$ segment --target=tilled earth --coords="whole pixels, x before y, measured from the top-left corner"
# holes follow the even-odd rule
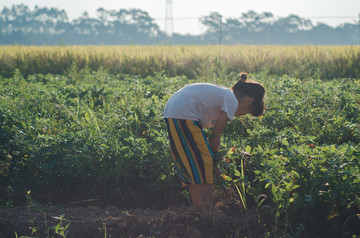
[[[185,205],[180,205],[166,209],[120,209],[114,206],[109,206],[102,208],[97,206],[61,207],[54,206],[50,207],[30,207],[0,208],[0,237],[15,237],[15,233],[19,237],[24,236],[29,237],[61,237],[54,232],[57,225],[59,234],[61,231],[61,227],[66,228],[64,231],[67,237],[83,238],[112,237],[186,237],[192,238],[209,237],[259,237],[265,233],[266,226],[260,221],[265,217],[254,211],[243,211],[239,205],[233,204],[231,206],[219,203],[218,206],[223,213],[221,216],[214,216],[204,217],[200,214],[190,212],[189,207]],[[62,215],[63,219],[59,220]]]

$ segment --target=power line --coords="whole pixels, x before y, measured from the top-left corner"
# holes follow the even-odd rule
[[[303,18],[318,19],[352,19],[356,18],[357,19],[360,17],[358,16],[303,16],[305,17],[299,16]],[[170,18],[173,20],[196,20],[201,18],[199,17],[178,17],[174,18]],[[168,18],[155,18],[155,20],[163,21],[164,20],[168,20]],[[237,17],[231,16],[230,16],[224,16],[224,18],[242,18],[238,16]]]
[[[176,18],[171,18],[174,20],[195,20],[200,18],[198,17],[180,17]],[[155,18],[155,20],[159,20],[164,21],[165,19],[165,21],[169,19],[167,18]]]
[[[316,18],[321,19],[319,18],[324,19],[348,19],[359,18],[359,16],[310,16],[306,17],[303,18]]]

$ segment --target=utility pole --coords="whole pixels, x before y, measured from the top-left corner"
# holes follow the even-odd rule
[[[358,15],[359,18],[358,23],[358,31],[359,43],[360,41],[360,12]]]
[[[172,0],[166,0],[166,4],[165,19],[165,31],[167,35],[171,37],[173,33],[174,29],[173,22],[172,2]]]
[[[222,26],[223,28],[222,24],[223,26],[222,21],[222,16],[220,17],[219,28],[219,45],[222,45]]]

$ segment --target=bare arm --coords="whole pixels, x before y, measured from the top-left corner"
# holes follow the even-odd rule
[[[221,112],[221,113],[218,119],[217,119],[213,128],[211,137],[209,140],[209,144],[211,149],[214,153],[219,151],[220,147],[220,141],[221,135],[226,125],[226,124],[229,120],[229,118],[227,116],[226,112]]]

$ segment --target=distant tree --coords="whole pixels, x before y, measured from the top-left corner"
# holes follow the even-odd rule
[[[139,33],[142,33],[147,35],[151,37],[153,37],[157,35],[159,31],[159,27],[155,22],[154,24],[154,19],[150,17],[148,13],[144,11],[137,9],[131,9],[130,12],[130,14],[134,23],[133,23],[138,30]]]
[[[73,21],[74,31],[76,34],[88,36],[91,35],[95,36],[99,35],[99,30],[100,32],[103,26],[103,25],[102,21],[99,20],[94,18],[90,18],[87,12],[84,12],[80,18],[76,19]]]
[[[11,33],[9,34],[16,32],[28,32],[32,30],[31,27],[30,17],[31,17],[29,8],[23,4],[19,5],[14,6],[10,9],[6,7],[3,10],[1,15],[5,25],[5,28],[2,28],[6,31],[3,33]]]
[[[19,5],[15,5],[10,8],[4,7],[0,16],[1,38],[4,43],[11,43],[15,42],[23,44],[31,44],[38,41],[42,44],[44,43],[55,35],[61,34],[66,31],[65,29],[68,23],[68,18],[65,11],[60,11],[54,8],[49,9],[47,8],[40,8],[36,6],[33,11],[23,4]]]
[[[240,19],[228,18],[230,19],[226,19],[224,24],[223,27],[223,38],[225,43],[231,44],[235,44],[239,41],[242,36],[242,29],[244,29],[244,23],[239,20]]]
[[[245,29],[250,32],[259,32],[265,30],[274,20],[273,14],[268,12],[259,13],[250,10],[246,13],[242,13],[240,18],[239,18],[242,23],[243,27],[241,28]]]
[[[210,33],[218,32],[223,23],[222,24],[222,20],[223,16],[219,13],[217,12],[213,12],[209,14],[211,15],[205,16],[200,18],[200,22],[206,27],[207,27],[207,32]]]
[[[289,16],[282,18],[280,18],[274,22],[272,29],[273,30],[292,33],[303,30],[308,30],[312,28],[313,26],[311,20],[308,20],[295,15],[289,15]]]
[[[205,16],[200,18],[200,22],[207,28],[204,38],[210,43],[218,43],[222,41],[223,21],[223,16],[217,12],[213,12],[209,14],[211,15]]]
[[[213,12],[199,19],[200,23],[205,26],[206,30],[204,34],[199,36],[173,34],[171,39],[163,32],[147,12],[139,9],[130,9],[108,10],[102,8],[96,9],[97,16],[93,18],[86,12],[80,17],[70,22],[65,11],[54,8],[41,8],[37,6],[32,10],[24,4],[11,6],[11,8],[4,7],[0,13],[0,44],[50,44],[107,44],[111,45],[132,43],[139,44],[156,44],[163,43],[167,44],[171,42],[175,44],[282,44],[360,44],[360,13],[358,22],[344,24],[335,28],[324,24],[318,24],[314,26],[310,20],[294,15],[290,15],[286,17],[275,18],[272,13],[249,11],[242,13],[236,18],[224,18],[219,12]]]
[[[160,31],[158,25],[154,21],[154,19],[149,16],[148,13],[139,9],[132,9],[128,10],[124,9],[120,9],[119,11],[111,10],[108,11],[100,7],[97,11],[98,17],[98,21],[102,23],[102,30],[105,35],[110,36],[114,39],[117,39],[119,43],[127,43],[131,42],[140,43],[145,43],[158,35]]]
[[[209,44],[216,44],[219,33],[219,29],[222,29],[223,43],[228,44],[236,44],[240,43],[245,44],[306,44],[359,44],[358,31],[360,24],[345,24],[336,28],[331,27],[325,24],[319,24],[315,27],[310,20],[292,14],[286,17],[275,18],[272,13],[267,12],[259,13],[253,11],[243,12],[239,18],[231,18],[223,20],[221,14],[213,12],[207,16],[202,17],[200,21],[207,29],[202,43]]]
[[[358,44],[360,44],[360,13],[358,15],[358,20],[356,29],[357,35],[356,33],[357,42],[359,42]]]

